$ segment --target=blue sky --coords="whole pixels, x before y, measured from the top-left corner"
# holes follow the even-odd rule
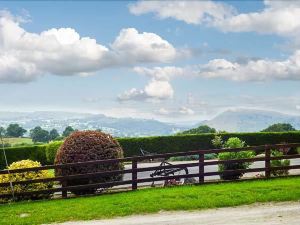
[[[279,1],[177,1],[173,2],[161,1],[136,2],[116,1],[74,1],[36,2],[0,1],[0,81],[0,111],[21,111],[54,110],[80,112],[103,113],[110,116],[150,118],[171,122],[193,122],[211,118],[221,112],[230,109],[245,108],[271,110],[298,115],[300,108],[299,80],[300,76],[300,41],[298,37],[300,33],[300,4],[296,1],[283,2]]]

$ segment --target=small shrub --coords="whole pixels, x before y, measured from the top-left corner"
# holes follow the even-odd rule
[[[271,167],[288,166],[290,165],[290,160],[286,159],[282,159],[280,160],[271,160]],[[284,169],[280,170],[272,170],[271,173],[272,176],[284,176],[289,174],[289,170],[287,169]],[[272,150],[271,152],[271,156],[275,156],[273,157],[279,156],[283,156],[284,154],[284,153],[278,150]]]
[[[54,164],[54,162],[57,152],[59,148],[62,144],[64,142],[60,141],[53,141],[49,143],[46,148],[45,151],[47,162],[49,164]]]
[[[219,135],[214,135],[216,136],[212,139],[212,143],[215,148],[222,148],[223,144],[223,141],[221,136]]]
[[[56,155],[55,164],[60,164],[82,162],[97,160],[114,159],[123,157],[123,151],[121,147],[118,142],[109,135],[102,132],[94,131],[75,131],[68,137],[66,139],[60,148]],[[110,171],[123,169],[123,163],[105,163],[103,164],[98,164],[64,168],[65,169],[58,169],[54,172],[58,176],[64,176],[69,175],[90,173]],[[122,180],[122,175],[118,174],[116,175],[106,175],[100,176],[93,178],[85,178],[66,181],[68,186],[72,186],[88,184],[93,183],[101,183]],[[79,191],[73,191],[73,193],[78,194],[85,194],[94,193],[96,189],[87,188]]]
[[[226,152],[218,154],[218,159],[221,160],[230,160],[237,159],[250,158],[254,157],[254,153],[250,151],[241,151],[239,152]],[[229,163],[219,164],[218,169],[219,167],[219,172],[223,172],[229,170],[234,170],[245,169],[249,168],[252,163],[250,162],[246,162],[244,163]],[[234,138],[229,138],[225,144],[224,143],[224,148],[240,148],[245,147],[245,142],[236,137],[232,137]],[[234,180],[238,179],[242,177],[244,173],[237,171],[237,172],[229,174],[224,174],[220,175],[221,179],[228,180]]]
[[[54,177],[47,171],[49,170],[41,170],[39,171],[33,171],[20,173],[6,174],[0,175],[0,183],[14,182],[19,181],[31,180],[38,179]],[[16,193],[34,191],[45,190],[53,187],[53,182],[50,182],[46,183],[42,183],[24,184],[14,185],[14,192]],[[29,168],[36,167],[40,167],[41,165],[39,162],[30,160],[20,160],[22,161],[15,162],[10,165],[9,165],[7,169],[13,170],[14,169]],[[50,194],[36,194],[32,196],[18,196],[17,199],[18,200],[33,199],[37,199],[46,198],[50,197]],[[0,187],[0,194],[12,194],[12,191],[10,187]],[[9,199],[0,199],[3,201],[7,201]]]

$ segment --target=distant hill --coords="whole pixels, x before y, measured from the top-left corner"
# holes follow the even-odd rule
[[[49,130],[55,128],[61,133],[66,126],[71,126],[76,129],[83,130],[92,129],[100,129],[113,135],[121,137],[128,136],[145,136],[166,135],[170,135],[189,128],[186,126],[178,126],[173,124],[165,123],[155,120],[147,119],[125,118],[118,118],[108,117],[102,114],[73,113],[69,112],[55,112],[42,111],[38,112],[0,112],[0,126],[6,126],[11,123],[18,123],[28,130],[33,128],[36,126],[40,126],[44,129]]]
[[[275,123],[290,123],[295,129],[300,130],[300,116],[295,116],[271,111],[255,110],[241,109],[236,110],[229,110],[222,113],[210,120],[204,121],[196,125],[207,125],[214,128],[218,130],[224,130],[230,132],[253,132],[260,131]]]

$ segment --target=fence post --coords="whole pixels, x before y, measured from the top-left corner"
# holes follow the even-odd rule
[[[199,183],[204,183],[204,155],[205,154],[201,153],[199,155]]]
[[[63,190],[62,193],[62,198],[67,198],[67,190]],[[64,179],[61,184],[62,184],[62,188],[63,188],[67,187],[67,183]]]
[[[134,159],[132,161],[132,190],[136,190],[137,188],[137,161],[138,160]]]
[[[265,176],[266,178],[270,178],[271,172],[270,167],[271,169],[270,161],[271,153],[271,149],[267,146],[265,146]]]

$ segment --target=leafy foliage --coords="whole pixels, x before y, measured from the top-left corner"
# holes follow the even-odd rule
[[[34,129],[30,130],[30,137],[31,137],[33,142],[35,143],[40,142],[48,142],[50,138],[49,133],[48,131],[43,129],[39,126],[35,127]]]
[[[48,165],[49,164],[53,164],[56,156],[56,154],[58,150],[62,144],[64,142],[60,141],[53,141],[51,142],[50,142],[47,146],[45,150],[47,152],[45,152]]]
[[[290,165],[290,160],[286,159],[282,159],[280,160],[271,160],[271,167],[288,166]],[[290,174],[288,169],[284,169],[282,170],[272,170],[271,173],[272,176],[281,176]],[[272,150],[271,152],[271,156],[282,156],[285,154],[281,151],[277,150]]]
[[[64,137],[68,137],[70,135],[75,131],[74,128],[70,127],[72,126],[67,126],[63,132],[62,136]]]
[[[47,171],[49,170],[41,170],[39,171],[33,171],[20,173],[6,174],[0,175],[0,183],[14,182],[19,181],[32,180],[52,177],[52,175]],[[14,192],[16,193],[32,191],[45,190],[53,187],[53,182],[50,182],[46,183],[42,183],[22,184],[14,185]],[[11,170],[16,169],[26,168],[39,167],[42,165],[39,162],[30,160],[20,160],[22,161],[14,162],[7,168]],[[0,194],[11,194],[12,191],[10,187],[0,187]],[[47,198],[51,195],[49,194],[36,194],[31,196],[31,199],[34,199]],[[28,199],[30,197],[26,196],[20,196],[19,195],[18,200]],[[0,199],[4,201],[9,199]]]
[[[61,164],[70,163],[91,161],[95,160],[114,159],[123,157],[123,151],[121,147],[118,142],[109,135],[101,132],[93,131],[76,131],[69,136],[64,142],[57,153],[55,160],[55,164]],[[103,164],[87,165],[78,167],[71,167],[64,169],[57,169],[55,172],[56,175],[61,176],[79,174],[117,170],[123,169],[122,163],[112,163],[108,164]],[[118,175],[105,175],[94,178],[85,178],[73,180],[68,181],[67,185],[71,186],[76,185],[81,185],[91,183],[97,183],[115,181],[122,179],[122,175],[116,174]],[[75,194],[82,194],[91,193],[95,192],[95,189],[85,189],[78,191],[74,191]]]
[[[4,136],[6,131],[5,128],[1,127],[0,128],[0,136],[4,137],[2,136]]]
[[[209,133],[216,133],[216,129],[214,128],[212,128],[206,125],[203,125],[199,126],[199,127],[184,131],[178,134],[194,134]]]
[[[241,151],[239,152],[226,152],[218,154],[219,161],[220,160],[226,160],[237,159],[250,158],[254,157],[254,153],[250,151]],[[251,163],[250,162],[247,162],[243,163],[231,163],[219,164],[218,168],[220,172],[223,172],[227,170],[233,170],[246,169],[250,167]],[[245,142],[236,137],[231,137],[233,138],[230,138],[225,142],[223,147],[226,148],[240,148],[245,147]],[[237,171],[237,172],[229,174],[224,174],[220,175],[221,178],[225,180],[234,180],[238,179],[242,177],[244,173],[240,172]]]
[[[49,133],[49,139],[50,141],[57,140],[60,136],[57,130],[56,129],[52,129]]]
[[[22,137],[27,131],[18,124],[11,124],[7,127],[6,132],[6,136],[9,137]]]
[[[212,141],[213,146],[216,148],[222,148],[223,144],[223,141],[221,136],[219,135],[215,135],[214,139]]]
[[[296,130],[291,124],[287,123],[276,123],[278,124],[274,124],[263,130],[261,131],[264,132],[281,132],[296,131]]]

